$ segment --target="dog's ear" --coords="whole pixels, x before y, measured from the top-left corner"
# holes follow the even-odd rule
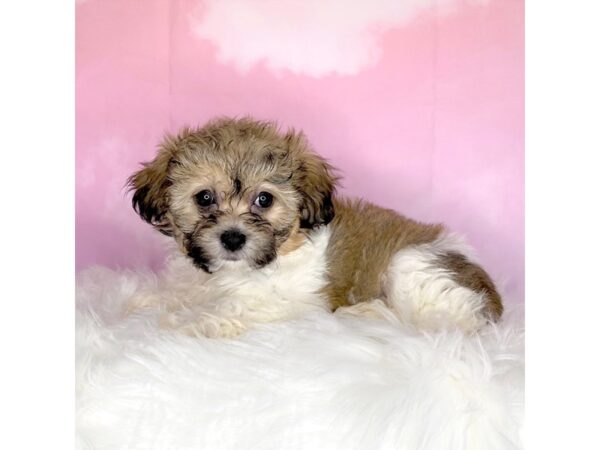
[[[144,220],[149,223],[159,231],[164,234],[172,236],[173,230],[173,226],[168,216],[167,189],[170,184],[168,177],[168,171],[174,157],[175,149],[176,148],[172,139],[168,137],[161,146],[157,155],[153,161],[143,164],[143,168],[129,177],[128,182],[129,189],[133,191],[132,202],[133,208],[140,216]]]
[[[292,183],[301,196],[300,212],[300,228],[314,228],[320,225],[327,225],[334,217],[335,213],[332,198],[334,194],[338,178],[334,173],[335,169],[323,158],[312,151],[303,133],[291,130],[285,137],[289,153],[292,157],[294,167],[292,177]]]

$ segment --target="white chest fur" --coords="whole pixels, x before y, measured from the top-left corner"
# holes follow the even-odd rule
[[[192,267],[188,261],[180,260],[171,265],[169,279],[177,278],[163,298],[170,306],[165,320],[168,325],[183,328],[190,334],[218,335],[223,336],[236,334],[256,322],[265,322],[293,318],[310,311],[329,309],[327,301],[320,291],[325,284],[327,271],[326,250],[329,241],[330,231],[326,226],[311,233],[301,248],[279,257],[272,263],[261,269],[250,268],[246,263],[228,262],[212,275],[205,274]]]
[[[324,228],[314,232],[300,248],[288,254],[278,257],[274,262],[259,270],[252,268],[245,264],[231,263],[227,264],[207,280],[207,285],[215,292],[219,292],[221,297],[232,297],[243,300],[246,305],[259,308],[274,309],[284,308],[286,310],[299,312],[312,307],[323,307],[324,299],[319,295],[319,291],[326,282],[326,249],[330,234],[328,229]]]

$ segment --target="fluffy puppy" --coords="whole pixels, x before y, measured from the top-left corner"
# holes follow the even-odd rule
[[[184,129],[176,137],[168,136],[161,145],[157,156],[129,179],[135,209],[142,218],[164,234],[173,237],[182,253],[193,265],[180,262],[175,285],[165,293],[154,298],[164,309],[163,324],[181,328],[192,335],[233,336],[257,323],[291,318],[313,310],[344,311],[351,314],[389,316],[424,330],[456,328],[469,332],[499,318],[503,309],[500,297],[488,275],[473,260],[467,247],[441,225],[423,224],[362,201],[341,199],[335,196],[337,178],[332,167],[312,150],[304,135],[293,130],[281,134],[275,124],[246,118],[238,119],[220,118],[198,129]],[[138,305],[149,303],[147,298],[138,301]]]

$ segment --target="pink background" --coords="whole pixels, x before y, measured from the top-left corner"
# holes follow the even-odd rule
[[[122,268],[144,266],[159,267],[164,255],[161,237],[134,214],[124,187],[126,178],[144,161],[151,159],[165,130],[173,132],[184,124],[200,124],[216,115],[250,115],[303,129],[317,150],[333,162],[344,174],[342,193],[365,198],[423,221],[446,222],[453,230],[463,233],[478,252],[479,258],[513,303],[524,300],[524,97],[523,4],[521,0],[457,1],[449,14],[428,8],[398,26],[388,26],[376,35],[379,50],[371,64],[351,74],[333,72],[314,76],[271,67],[262,61],[243,70],[220,57],[217,45],[194,34],[190,17],[203,11],[199,0],[87,0],[77,4],[76,67],[76,248],[78,269],[97,264]]]

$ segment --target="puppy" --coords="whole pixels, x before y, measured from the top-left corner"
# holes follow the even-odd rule
[[[183,129],[177,137],[166,136],[155,159],[129,178],[129,185],[133,191],[133,207],[142,218],[163,234],[173,237],[188,263],[180,261],[172,288],[155,299],[164,309],[163,324],[178,327],[190,334],[217,337],[235,336],[255,324],[292,318],[314,310],[337,311],[370,316],[392,316],[421,330],[458,329],[470,332],[500,318],[503,309],[500,297],[488,275],[473,260],[467,247],[441,225],[423,224],[362,201],[339,198],[334,194],[338,179],[329,163],[313,152],[303,133],[294,131],[280,133],[276,125],[247,118],[238,119],[220,118],[198,129]]]

